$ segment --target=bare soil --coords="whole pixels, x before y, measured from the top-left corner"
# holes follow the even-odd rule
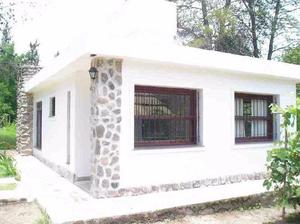
[[[280,217],[281,215],[281,210],[278,208],[261,208],[259,209],[250,210],[242,211],[234,211],[214,214],[208,215],[198,216],[188,215],[182,218],[172,219],[165,220],[160,222],[156,222],[153,224],[270,224],[300,224],[300,219],[289,222],[282,222]],[[296,212],[300,213],[300,210],[288,209],[288,214],[296,213]]]
[[[214,214],[208,215],[189,215],[189,214],[184,217],[179,218],[171,217],[162,221],[156,222],[151,222],[151,224],[300,224],[300,216],[292,221],[288,222],[282,222],[280,217],[281,213],[280,208],[261,208],[257,209],[242,211],[234,211]],[[42,213],[36,203],[20,203],[16,204],[11,204],[3,206],[0,206],[0,224],[35,224],[42,217]],[[292,209],[287,209],[288,215],[293,214],[300,214],[300,209],[296,210]]]
[[[3,224],[35,224],[39,219],[42,215],[42,214],[37,204],[32,202],[33,203],[21,203],[11,204],[0,206],[0,223]]]

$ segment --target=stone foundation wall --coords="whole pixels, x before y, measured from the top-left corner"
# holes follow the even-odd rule
[[[91,81],[91,125],[92,159],[92,175],[91,194],[95,197],[108,197],[117,196],[118,192],[120,177],[119,173],[120,169],[119,164],[120,138],[120,134],[121,130],[120,125],[121,119],[122,68],[122,61],[117,59],[95,58],[92,62],[92,66],[96,67],[99,72],[97,78]]]
[[[148,186],[135,187],[129,188],[121,188],[116,191],[112,192],[108,191],[107,196],[110,197],[133,196],[135,196],[152,193],[163,192],[175,191],[192,189],[204,187],[215,186],[230,184],[256,180],[262,180],[266,178],[267,174],[263,172],[259,173],[247,174],[242,174],[226,176],[217,178],[209,178],[205,179],[179,183]]]
[[[34,66],[24,66],[19,69],[17,80],[17,119],[16,123],[17,127],[17,135],[16,133],[17,141],[17,151],[22,154],[32,154],[32,150],[33,144],[32,140],[33,118],[33,99],[32,95],[25,92],[24,89],[24,84],[36,74],[42,68]]]
[[[40,153],[36,150],[33,150],[33,153],[34,157],[41,161],[44,164],[53,170],[58,174],[73,183],[78,179],[74,173],[70,171],[66,168],[51,161],[46,158]]]

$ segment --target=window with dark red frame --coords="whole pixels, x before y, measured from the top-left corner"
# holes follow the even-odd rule
[[[238,143],[256,142],[271,141],[273,140],[273,115],[272,115],[269,107],[273,100],[273,96],[267,95],[258,95],[252,94],[236,93],[235,96],[235,142]]]
[[[135,86],[135,147],[148,146],[179,145],[185,145],[196,144],[196,132],[197,126],[196,111],[196,91],[194,90],[174,88],[166,88],[142,86]]]

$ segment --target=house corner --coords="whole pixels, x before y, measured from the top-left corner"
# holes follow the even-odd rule
[[[91,148],[92,152],[91,187],[90,191],[91,195],[97,198],[110,197],[118,196],[118,192],[120,185],[120,167],[119,163],[120,141],[120,135],[121,129],[120,124],[122,119],[121,115],[122,73],[122,60],[111,58],[97,58],[92,59],[92,67],[95,67],[98,71],[98,76],[91,80],[91,109],[90,113],[91,123]]]

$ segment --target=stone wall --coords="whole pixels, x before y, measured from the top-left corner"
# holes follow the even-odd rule
[[[267,174],[263,172],[258,173],[246,174],[241,174],[225,176],[216,178],[210,178],[199,180],[190,181],[178,183],[172,183],[168,184],[144,186],[127,188],[119,188],[117,192],[112,196],[135,196],[152,193],[164,192],[184,190],[199,188],[204,187],[224,185],[243,182],[248,181],[258,180],[262,180],[266,178]]]
[[[33,145],[32,141],[33,115],[33,99],[32,95],[25,92],[24,87],[25,82],[31,78],[42,68],[35,66],[22,66],[19,70],[17,80],[17,119],[16,123],[17,127],[17,151],[22,154],[32,154],[32,149]]]
[[[77,176],[65,167],[62,166],[57,164],[56,163],[51,161],[42,155],[42,153],[38,150],[33,150],[33,156],[39,160],[44,164],[53,170],[58,174],[73,183],[76,181],[77,181]]]
[[[99,72],[97,78],[91,81],[91,139],[92,145],[92,173],[91,194],[95,197],[111,197],[118,193],[120,177],[119,173],[120,169],[119,164],[120,136],[121,109],[122,65],[122,61],[117,59],[95,58],[92,62],[92,66],[96,67]]]

